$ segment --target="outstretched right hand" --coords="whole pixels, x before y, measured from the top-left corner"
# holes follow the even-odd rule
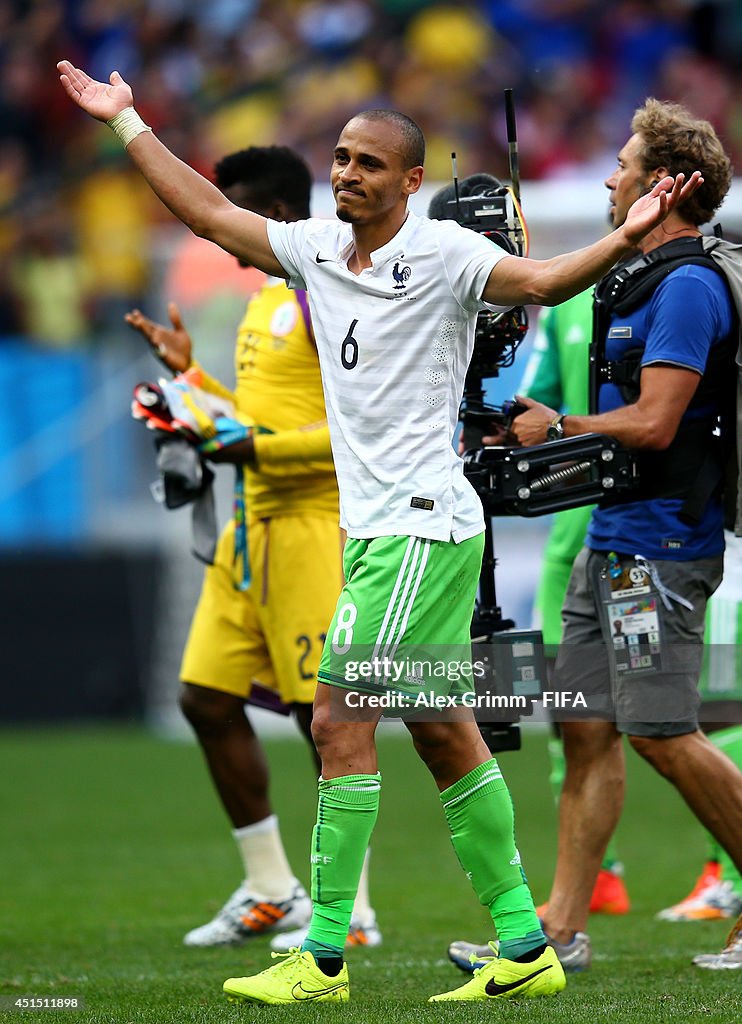
[[[106,122],[127,107],[133,106],[133,91],[116,70],[111,73],[108,85],[94,80],[83,71],[75,67],[67,59],[56,64],[60,75],[60,81],[67,95],[80,107],[94,118]]]
[[[148,342],[157,358],[170,370],[175,374],[183,372],[192,364],[192,341],[181,320],[179,309],[173,301],[168,306],[168,314],[173,328],[155,323],[136,308],[123,317],[132,327],[140,332]]]

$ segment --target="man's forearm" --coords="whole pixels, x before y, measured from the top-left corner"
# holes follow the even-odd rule
[[[127,145],[126,151],[152,189],[169,210],[198,236],[207,238],[240,259],[273,276],[285,276],[285,272],[274,255],[267,236],[267,224],[266,219],[232,204],[218,188],[174,154],[151,132],[142,132]]]
[[[629,448],[646,449],[654,449],[663,445],[657,445],[657,432],[654,424],[635,403],[603,414],[587,415],[566,415],[562,421],[565,437],[572,437],[588,433],[599,433],[615,438],[619,443]]]
[[[244,439],[219,449],[206,452],[208,460],[219,464],[255,465],[255,452],[253,435],[250,435]]]
[[[195,233],[202,236],[208,234],[208,228],[217,212],[231,206],[219,189],[169,150],[153,133],[146,132],[139,135],[130,142],[125,150],[158,197],[171,212]]]
[[[72,101],[93,118],[108,125],[121,141],[130,157],[155,193],[171,212],[199,236],[206,237],[237,257],[269,273],[286,276],[274,255],[267,234],[267,222],[264,218],[232,204],[216,187],[168,150],[153,134],[136,112],[132,90],[116,70],[111,73],[107,83],[96,80],[66,59],[57,63],[61,86]]]
[[[610,271],[618,261],[634,251],[635,245],[627,239],[621,228],[620,228],[587,247],[554,257],[542,263],[540,286],[543,291],[540,304],[549,306],[558,304],[572,297],[590,286]]]
[[[693,370],[661,366],[649,366],[642,370],[640,395],[636,402],[604,413],[589,415],[568,415],[560,417],[565,437],[572,437],[587,433],[602,433],[613,437],[627,447],[662,451],[672,443],[682,418],[698,386],[700,375]],[[547,430],[557,415],[555,410],[523,396],[517,396],[527,408],[525,412],[516,417],[511,428],[519,443],[526,446],[543,443],[547,438]]]
[[[304,476],[335,472],[330,442],[329,428],[324,420],[314,424],[273,434],[258,434],[255,439],[255,457],[258,470],[267,475],[283,477],[290,475]]]
[[[618,260],[634,250],[632,245],[621,228],[582,249],[543,260],[537,260],[514,256],[501,259],[492,270],[483,294],[483,300],[504,305],[536,304],[546,306],[557,305],[584,290],[611,270]]]

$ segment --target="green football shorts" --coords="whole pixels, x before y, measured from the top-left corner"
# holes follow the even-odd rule
[[[448,698],[473,691],[470,630],[483,556],[484,533],[459,543],[436,541],[410,536],[387,536],[370,539],[347,539],[344,551],[345,583],[322,651],[317,681],[381,698],[386,713],[412,708],[443,708]]]

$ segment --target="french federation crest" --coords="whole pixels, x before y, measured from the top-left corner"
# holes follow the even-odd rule
[[[401,290],[406,288],[407,282],[411,276],[411,268],[407,265],[401,265],[397,261],[392,269],[392,274],[395,281],[396,282],[394,286],[395,290]]]

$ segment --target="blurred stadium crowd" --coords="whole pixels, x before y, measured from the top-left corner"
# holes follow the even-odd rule
[[[208,175],[217,157],[251,143],[283,142],[303,152],[319,181],[325,181],[338,127],[357,110],[381,105],[400,108],[420,122],[429,142],[428,179],[446,179],[450,173],[450,152],[457,150],[461,175],[481,169],[507,176],[502,89],[515,88],[523,179],[603,176],[611,170],[633,109],[649,94],[680,101],[715,124],[737,166],[742,166],[742,5],[736,0],[537,0],[482,0],[466,3],[433,3],[419,0],[105,0],[0,0],[0,256],[7,272],[0,278],[0,336],[23,336],[57,348],[74,347],[96,337],[147,291],[152,229],[171,220],[128,165],[117,140],[81,115],[59,89],[54,63],[64,55],[100,79],[115,67],[133,84],[139,112],[175,153]]]

